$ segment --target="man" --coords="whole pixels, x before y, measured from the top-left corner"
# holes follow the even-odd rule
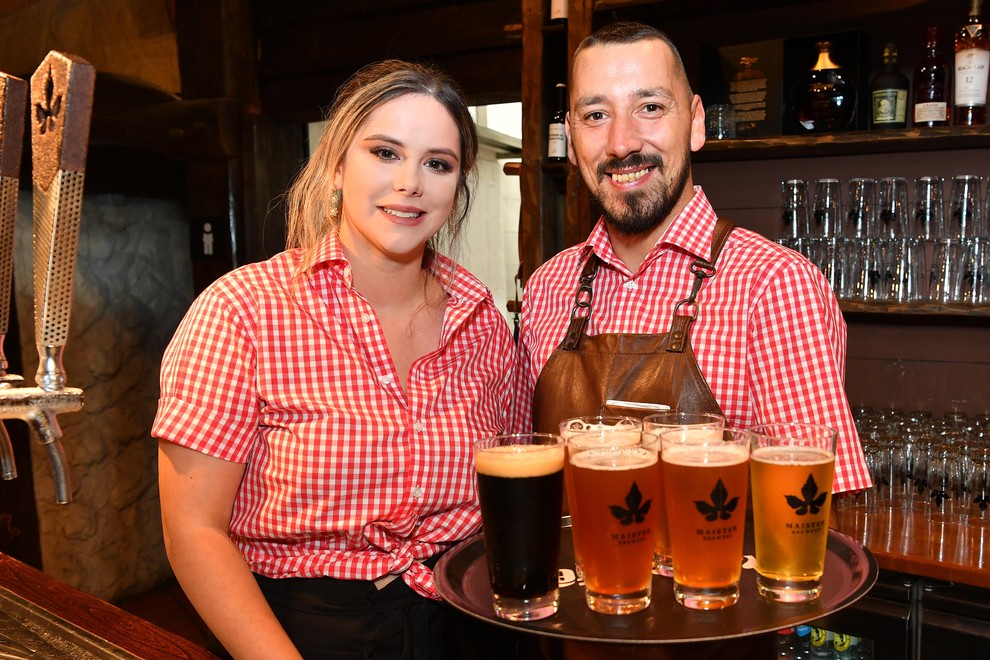
[[[736,227],[728,236],[720,253],[712,255],[717,216],[701,189],[693,183],[690,154],[705,145],[705,120],[701,98],[693,93],[677,50],[665,35],[652,27],[634,23],[617,23],[606,26],[583,41],[573,56],[567,119],[568,155],[604,212],[585,243],[566,249],[543,265],[530,279],[525,288],[520,333],[521,368],[517,394],[518,423],[525,428],[536,412],[539,430],[550,430],[558,420],[540,414],[563,396],[581,400],[579,362],[569,362],[565,369],[551,369],[565,335],[575,335],[571,320],[580,281],[590,290],[577,296],[591,299],[590,312],[580,336],[617,336],[631,340],[668,333],[678,303],[689,298],[696,281],[701,289],[683,314],[698,314],[689,327],[688,347],[693,349],[703,378],[701,388],[710,391],[730,426],[745,427],[774,420],[823,423],[840,430],[833,493],[863,489],[871,485],[843,386],[846,328],[834,296],[822,274],[808,260],[751,231]],[[691,263],[711,261],[717,255],[713,274],[695,275]]]

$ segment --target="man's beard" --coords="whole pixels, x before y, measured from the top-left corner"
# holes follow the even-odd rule
[[[592,195],[602,208],[605,220],[609,227],[623,234],[631,236],[650,232],[665,220],[681,196],[687,183],[689,172],[686,162],[676,173],[674,181],[668,186],[662,178],[665,171],[665,165],[660,155],[648,156],[634,154],[623,160],[606,160],[598,166],[599,181],[608,176],[606,171],[632,167],[639,169],[649,166],[655,166],[656,170],[650,175],[660,177],[659,185],[654,184],[652,188],[640,191],[622,193],[609,198],[592,191]],[[603,186],[599,186],[597,190],[601,190]]]

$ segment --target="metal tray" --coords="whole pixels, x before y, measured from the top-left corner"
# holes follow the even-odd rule
[[[446,553],[439,561],[434,571],[435,583],[444,599],[463,612],[496,625],[547,636],[587,642],[611,642],[627,644],[671,644],[735,638],[770,632],[815,620],[850,605],[865,595],[876,581],[878,573],[876,561],[866,548],[848,536],[829,530],[822,598],[812,602],[795,604],[770,602],[757,594],[751,530],[747,530],[744,546],[745,561],[740,588],[740,600],[736,605],[720,611],[689,610],[674,601],[671,578],[654,575],[652,604],[643,611],[628,615],[606,615],[593,612],[584,603],[583,585],[566,579],[573,575],[573,548],[570,526],[562,530],[560,557],[562,582],[559,611],[553,617],[531,622],[513,622],[498,618],[494,615],[482,533],[467,539]]]

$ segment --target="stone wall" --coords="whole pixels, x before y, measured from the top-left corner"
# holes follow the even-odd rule
[[[102,599],[115,600],[159,584],[171,575],[163,547],[157,487],[157,445],[149,436],[159,393],[158,376],[162,352],[193,297],[187,221],[179,202],[97,195],[84,198],[70,332],[64,360],[68,386],[84,389],[84,410],[59,417],[65,453],[71,470],[73,501],[66,505],[56,504],[50,462],[45,450],[32,435],[32,458],[41,537],[43,571]],[[32,386],[38,361],[34,340],[33,311],[31,194],[22,190],[15,239],[15,290],[25,378]]]

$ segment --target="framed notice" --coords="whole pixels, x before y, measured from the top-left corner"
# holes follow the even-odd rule
[[[713,103],[730,103],[734,106],[736,122],[736,134],[738,138],[780,136],[783,129],[782,112],[783,104],[783,65],[784,43],[781,39],[765,41],[719,47],[703,46],[701,56],[702,82],[699,92],[706,107]]]

